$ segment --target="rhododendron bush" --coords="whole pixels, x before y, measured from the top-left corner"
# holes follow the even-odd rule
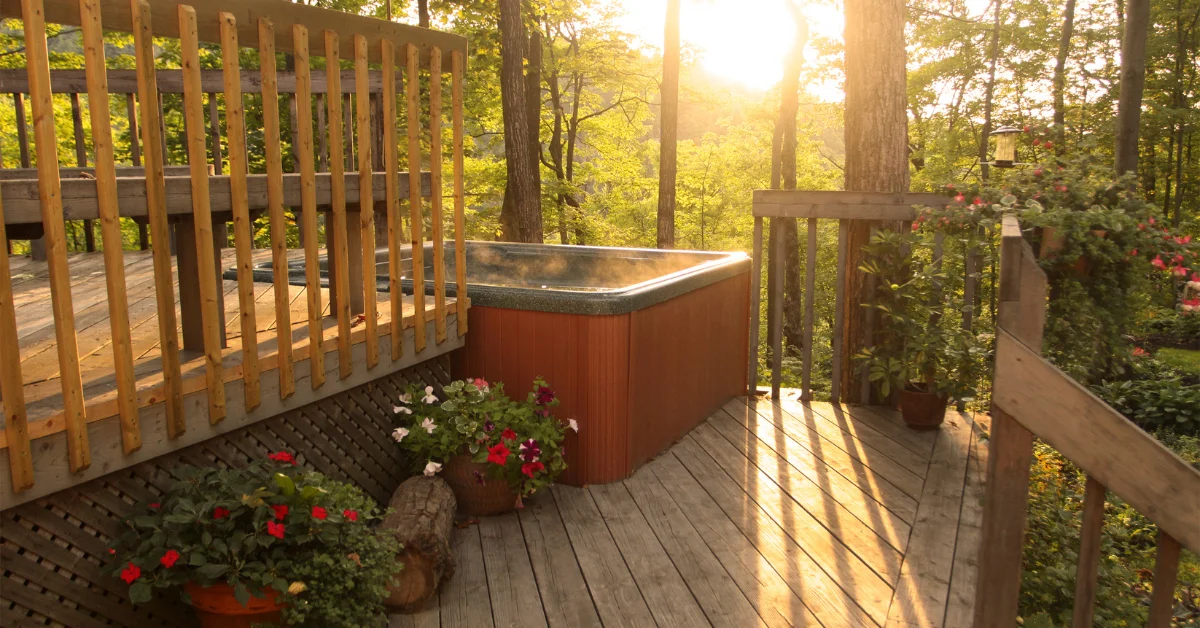
[[[443,387],[439,394],[431,387],[409,386],[393,408],[397,426],[392,435],[408,456],[412,472],[435,476],[450,458],[459,454],[469,454],[475,462],[486,464],[487,474],[477,473],[476,482],[504,481],[520,496],[527,496],[552,483],[565,468],[563,441],[568,430],[579,431],[575,419],[560,420],[552,414],[559,402],[551,388],[539,377],[523,401],[511,400],[505,394],[502,383],[490,383],[480,379],[455,381]]]
[[[289,626],[361,626],[381,621],[384,611],[382,604],[390,578],[399,569],[395,560],[398,547],[392,535],[378,534],[373,526],[383,518],[373,501],[357,487],[332,480],[299,466],[291,452],[279,451],[242,469],[205,469],[182,465],[171,470],[175,482],[169,490],[125,521],[128,531],[109,552],[114,560],[108,570],[129,585],[129,597],[135,604],[151,600],[156,589],[181,588],[186,582],[201,585],[228,584],[241,604],[272,589],[281,594],[285,620]]]

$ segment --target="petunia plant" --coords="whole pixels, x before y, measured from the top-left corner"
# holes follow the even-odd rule
[[[271,589],[279,593],[288,625],[353,626],[369,624],[382,617],[387,584],[398,568],[395,559],[398,548],[393,536],[377,533],[373,525],[383,518],[373,502],[356,487],[337,482],[298,466],[291,453],[280,451],[245,468],[225,469],[178,466],[171,470],[175,482],[166,493],[126,520],[127,531],[109,551],[114,560],[107,569],[129,585],[129,597],[134,604],[149,601],[156,589],[179,589],[185,601],[189,600],[181,585],[230,585],[237,600],[245,605],[251,596],[262,597]],[[347,610],[345,599],[353,600],[353,608]]]
[[[523,401],[512,400],[505,395],[502,383],[490,384],[482,379],[459,380],[443,386],[440,398],[431,387],[409,386],[393,409],[398,426],[392,436],[409,455],[413,472],[435,475],[454,455],[467,454],[475,462],[486,464],[487,473],[478,473],[476,480],[481,484],[491,481],[504,481],[520,496],[528,496],[553,482],[566,467],[563,445],[566,430],[579,431],[575,419],[560,420],[552,414],[559,402],[552,389],[539,377]]]

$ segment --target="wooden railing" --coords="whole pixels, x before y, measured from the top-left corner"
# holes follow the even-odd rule
[[[1181,546],[1200,552],[1200,472],[1191,466],[1040,356],[1047,299],[1047,279],[1013,215],[1003,221],[998,318],[991,432],[975,612],[975,627],[1008,627],[1016,625],[1033,437],[1045,441],[1087,474],[1072,627],[1092,627],[1106,494],[1109,490],[1158,525],[1159,535],[1148,626],[1155,628],[1170,626]]]
[[[66,469],[77,475],[92,464],[89,424],[116,417],[122,449],[129,460],[145,443],[142,419],[151,407],[164,412],[166,444],[152,437],[154,452],[163,453],[189,429],[184,395],[205,393],[208,422],[215,426],[229,415],[227,387],[234,384],[239,412],[249,414],[265,402],[260,379],[271,370],[279,412],[296,392],[296,366],[304,362],[313,391],[326,386],[325,352],[336,356],[339,379],[348,380],[357,368],[374,369],[380,362],[380,339],[390,334],[390,369],[415,356],[404,348],[405,326],[412,327],[414,352],[425,351],[427,310],[423,259],[424,225],[430,224],[434,263],[432,320],[434,344],[447,340],[442,192],[442,55],[450,55],[453,216],[457,277],[456,336],[466,334],[463,202],[462,91],[466,46],[462,37],[275,0],[207,0],[190,4],[168,0],[3,0],[0,15],[24,21],[28,75],[4,74],[4,90],[30,93],[37,181],[0,180],[0,242],[6,230],[38,225],[44,235],[62,413],[28,422],[8,257],[0,263],[0,389],[5,421],[0,447],[8,456],[14,494],[31,488],[35,479],[31,440],[66,433]],[[63,221],[79,219],[100,221],[117,399],[96,404],[84,397]],[[159,335],[161,383],[142,389],[134,372],[119,218],[144,217],[148,224]],[[52,98],[56,88],[85,88],[94,150],[94,179],[64,179],[60,169]],[[265,208],[270,232],[276,334],[273,352],[260,356],[252,270],[252,210]],[[307,296],[307,342],[294,348],[289,303],[285,206],[299,207]],[[225,354],[224,311],[214,223],[233,222],[241,344],[240,361]],[[137,115],[130,118],[140,131],[140,176],[120,179],[109,117],[109,93],[136,93]],[[182,94],[189,176],[168,178],[159,75]],[[45,26],[47,22],[81,27],[86,67],[72,75],[51,75]],[[248,91],[262,92],[265,174],[248,174],[244,98]],[[377,323],[375,212],[386,219],[391,317],[383,331]],[[294,93],[297,174],[283,173],[279,98],[282,83]],[[331,306],[337,332],[325,332],[318,260],[318,211],[327,211]],[[137,70],[106,71],[102,32],[132,31]],[[401,285],[401,202],[408,199],[415,289],[407,320]],[[225,103],[228,174],[212,175],[207,142],[218,131],[214,93]],[[395,79],[401,66],[406,92],[407,178],[400,173]],[[182,52],[182,69],[170,74],[155,68],[155,37],[178,38]],[[185,378],[181,368],[180,321],[184,348],[203,354],[204,376]],[[199,43],[220,44],[223,70],[200,70]],[[242,47],[257,47],[262,65],[243,74],[238,57]],[[275,64],[277,52],[293,55],[296,69],[283,82]],[[175,222],[179,283],[177,304],[168,231]],[[422,201],[422,158],[428,162],[429,212]],[[50,439],[36,457],[50,469],[59,462],[46,459],[57,445]],[[312,73],[310,50],[325,60],[324,76]],[[317,96],[319,149],[313,145],[313,94]],[[105,470],[127,465],[105,452]],[[358,330],[352,317],[357,301],[362,303]],[[205,124],[205,93],[209,93],[210,124]],[[328,174],[317,174],[317,160],[328,163]],[[353,60],[353,70],[341,70],[341,59]],[[76,124],[76,146],[82,146],[82,127]],[[428,108],[422,112],[421,92],[428,94]],[[364,344],[361,359],[351,349]]]
[[[832,361],[831,401],[836,403],[840,397],[845,358],[846,316],[850,311],[864,309],[858,299],[848,299],[845,293],[847,273],[856,273],[866,284],[866,295],[873,292],[873,278],[856,268],[847,268],[850,221],[866,221],[874,229],[885,224],[908,231],[917,215],[915,205],[944,206],[949,201],[945,195],[926,193],[897,194],[865,192],[755,190],[753,197],[754,225],[750,357],[748,378],[751,395],[759,382],[758,361],[762,268],[764,261],[775,266],[771,269],[777,279],[766,297],[772,325],[768,332],[769,357],[771,368],[771,393],[773,398],[779,398],[782,375],[785,255],[783,238],[777,238],[764,257],[763,236],[763,219],[767,218],[773,231],[779,232],[783,220],[805,219],[807,237],[804,284],[801,359],[801,396],[803,400],[812,400],[812,381],[815,292],[819,220],[837,220],[839,224],[835,284],[834,317],[831,333]],[[965,283],[962,324],[968,330],[973,324],[974,289],[973,273],[968,267]],[[943,233],[937,232],[932,263],[940,269],[943,256]],[[863,313],[868,344],[872,335],[873,312],[867,308]],[[860,381],[862,399],[868,399],[871,385],[864,372]]]

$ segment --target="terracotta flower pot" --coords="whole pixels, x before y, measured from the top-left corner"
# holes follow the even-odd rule
[[[911,384],[903,388],[900,393],[900,407],[903,419],[909,428],[916,430],[935,430],[943,423],[948,399],[944,394],[927,392]]]
[[[505,481],[489,477],[488,472],[488,464],[474,462],[469,455],[461,454],[452,457],[445,465],[440,475],[452,489],[456,498],[459,512],[468,516],[484,516],[502,514],[515,510],[518,496]]]
[[[244,606],[234,597],[234,588],[226,584],[215,584],[208,587],[189,583],[184,587],[189,596],[202,628],[248,628],[265,625],[282,625],[282,605],[278,601],[279,592],[269,587],[263,590],[264,597],[251,596],[248,605]]]

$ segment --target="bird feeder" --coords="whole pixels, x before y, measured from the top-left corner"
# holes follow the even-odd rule
[[[1002,126],[989,134],[996,137],[996,147],[993,160],[992,165],[998,168],[1013,168],[1016,164],[1016,144],[1017,136],[1021,133],[1020,129],[1010,126]]]

